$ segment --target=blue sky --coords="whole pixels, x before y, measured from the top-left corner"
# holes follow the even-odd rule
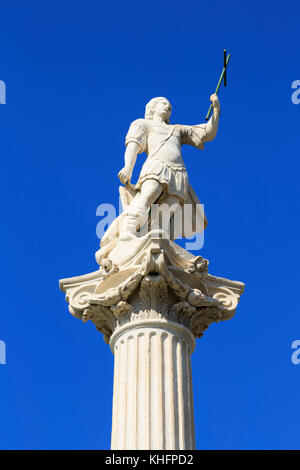
[[[185,146],[183,154],[192,185],[205,206],[208,222],[204,246],[200,254],[210,260],[210,273],[246,282],[246,289],[234,319],[211,326],[197,345],[192,361],[194,389],[196,439],[197,449],[299,449],[299,409],[300,367],[291,362],[292,342],[300,338],[298,295],[299,229],[299,136],[300,106],[291,103],[292,81],[299,79],[299,4],[295,2],[200,2],[158,1],[144,2],[47,1],[2,1],[0,34],[1,50],[0,78],[7,85],[7,104],[0,107],[2,175],[0,188],[2,205],[1,256],[2,261],[0,335],[7,347],[7,365],[0,365],[0,449],[109,449],[110,439],[113,369],[113,356],[92,323],[83,324],[69,314],[64,298],[58,287],[58,279],[87,273],[97,269],[94,254],[98,247],[96,207],[103,202],[116,204],[118,199],[118,172],[123,164],[124,140],[130,121],[143,116],[145,103],[154,96],[167,96],[173,105],[172,122],[190,124],[203,123],[220,71],[223,47],[232,53],[227,88],[220,91],[222,113],[218,137],[202,151]],[[140,156],[135,177],[144,160]]]

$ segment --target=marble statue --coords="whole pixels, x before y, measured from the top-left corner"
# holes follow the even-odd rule
[[[96,256],[99,263],[105,263],[109,254],[116,246],[118,242],[137,238],[144,234],[150,227],[155,225],[156,220],[150,220],[149,210],[153,204],[158,205],[167,204],[171,209],[170,217],[185,204],[191,204],[195,212],[199,209],[200,203],[189,182],[186,168],[182,157],[181,148],[183,144],[191,145],[203,151],[205,143],[214,139],[217,133],[220,111],[220,105],[217,95],[213,94],[210,98],[213,106],[213,115],[207,123],[195,125],[173,125],[169,122],[172,108],[170,103],[165,97],[152,98],[146,106],[145,119],[137,119],[131,124],[125,140],[126,145],[125,164],[118,175],[125,187],[120,187],[120,195],[125,210],[114,222],[101,240],[101,247]],[[145,152],[148,156],[144,164],[136,185],[132,185],[130,181],[138,154]],[[185,237],[190,237],[194,235],[192,224],[188,227],[185,223],[185,233],[181,233]],[[204,229],[207,222],[204,215]],[[171,239],[175,238],[170,232]],[[202,213],[198,216],[203,217]]]
[[[145,119],[138,119],[131,124],[126,139],[125,164],[118,177],[123,185],[120,189],[123,211],[108,228],[102,239],[96,255],[100,268],[88,274],[60,280],[60,288],[66,295],[70,313],[84,322],[90,320],[103,335],[114,355],[114,386],[111,448],[120,450],[133,449],[189,450],[195,448],[191,355],[195,347],[195,342],[212,323],[231,319],[235,314],[240,297],[244,289],[244,283],[215,276],[208,272],[209,261],[200,255],[194,255],[174,242],[178,234],[175,220],[182,206],[191,206],[191,225],[184,228],[182,236],[187,237],[199,230],[196,221],[200,203],[189,182],[181,151],[182,144],[188,144],[203,150],[205,143],[214,139],[218,128],[220,109],[218,97],[214,94],[210,97],[214,112],[208,123],[196,125],[170,125],[171,104],[165,97],[154,98],[146,105]],[[137,155],[146,152],[147,157],[136,185],[131,184],[131,178]],[[161,226],[156,207],[169,209],[167,227]],[[204,212],[200,210],[204,230],[206,223]]]

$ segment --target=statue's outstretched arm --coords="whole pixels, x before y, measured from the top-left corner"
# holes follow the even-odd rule
[[[131,179],[138,152],[139,152],[140,145],[136,142],[131,141],[127,145],[124,158],[125,160],[125,164],[123,168],[118,174],[119,180],[120,178],[121,183],[125,184],[130,183],[130,179]]]
[[[220,105],[219,100],[216,94],[212,94],[214,95],[211,95],[210,100],[212,102],[213,106],[213,113],[210,119],[205,125],[206,134],[204,140],[206,142],[213,140],[215,138],[217,131],[219,122],[220,110]]]

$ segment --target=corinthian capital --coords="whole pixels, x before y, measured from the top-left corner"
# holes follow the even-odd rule
[[[104,339],[107,343],[110,337],[116,330],[129,322],[133,323],[145,319],[154,319],[178,323],[183,325],[189,329],[195,337],[200,337],[212,322],[217,322],[229,319],[233,317],[244,287],[243,283],[214,276],[208,273],[208,261],[199,256],[196,257],[169,240],[160,238],[153,238],[150,232],[143,245],[138,247],[134,257],[124,265],[118,266],[114,263],[106,263],[104,268],[89,274],[60,281],[60,289],[65,292],[71,314],[85,321],[91,320],[104,335]]]

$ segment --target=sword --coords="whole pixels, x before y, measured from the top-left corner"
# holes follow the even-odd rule
[[[227,52],[226,49],[224,49],[223,54],[223,60],[224,64],[223,65],[223,69],[219,80],[215,91],[215,94],[217,94],[219,90],[223,80],[224,78],[224,85],[226,88],[227,84],[227,66],[228,66],[231,55],[232,54],[228,54],[227,56]],[[209,109],[205,118],[205,119],[207,122],[209,118],[212,111],[213,105],[211,104]]]

